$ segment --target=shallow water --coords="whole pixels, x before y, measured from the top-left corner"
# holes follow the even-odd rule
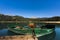
[[[42,36],[37,39],[42,40],[60,40],[60,27],[57,27],[56,25],[55,30],[53,33],[43,36]]]
[[[55,30],[53,33],[43,36],[42,36],[37,39],[42,40],[60,40],[60,27],[57,27],[56,25]],[[0,36],[8,36],[8,35],[10,36],[15,35],[19,35],[10,31],[7,30],[9,29],[3,29],[1,30],[0,31]]]

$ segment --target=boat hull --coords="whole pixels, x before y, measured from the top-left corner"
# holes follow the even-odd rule
[[[36,37],[38,37],[52,33],[54,31],[54,29],[40,29],[40,28],[34,28],[34,29],[31,28],[31,29],[24,29],[23,31],[22,29],[13,29],[13,28],[8,28],[8,30],[9,30],[15,33],[17,33],[17,34],[25,34],[26,35],[26,34],[33,35],[33,33],[35,34]],[[33,32],[33,30],[35,31]],[[35,32],[35,33],[34,32]]]

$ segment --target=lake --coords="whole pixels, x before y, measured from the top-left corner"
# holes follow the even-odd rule
[[[42,40],[60,40],[60,27],[58,27],[58,24],[55,28],[55,31],[53,33],[43,36],[42,36],[37,39]],[[15,35],[19,35],[10,31],[7,30],[9,29],[1,29],[0,32],[0,36],[8,36],[8,35],[10,36]]]

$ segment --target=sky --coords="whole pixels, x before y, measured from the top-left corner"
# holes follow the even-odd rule
[[[36,17],[49,17],[56,16],[60,16],[60,0],[0,0],[0,14],[10,15],[14,15],[12,16],[16,15],[25,17],[29,17],[28,18],[33,16]]]

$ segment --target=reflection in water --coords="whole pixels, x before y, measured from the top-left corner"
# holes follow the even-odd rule
[[[54,31],[53,33],[43,36],[42,36],[37,39],[42,40],[54,40],[55,38],[56,32]],[[2,29],[4,30],[0,30],[0,36],[11,36],[15,35],[19,35],[21,34],[17,34],[12,32],[7,29]]]
[[[56,40],[60,39],[59,36],[60,38],[60,28],[55,28],[55,31],[53,33],[43,36],[42,36],[37,39],[42,40]],[[19,35],[21,34],[17,34],[12,32],[7,29],[4,29],[0,30],[0,36],[11,36],[15,35]]]
[[[13,32],[9,30],[8,29],[7,35],[11,36],[16,35],[21,35],[23,34],[18,34]]]
[[[55,28],[56,34],[55,40],[60,40],[60,26]]]
[[[55,26],[55,31],[52,33],[44,36],[42,36],[38,38],[39,40],[60,40],[60,25],[57,25]],[[0,29],[0,36],[13,36],[13,35],[19,35],[10,31],[8,31],[8,29]],[[6,25],[5,24],[3,25],[3,24],[0,24],[0,26],[5,27]],[[21,24],[22,26],[23,24]],[[19,25],[20,25],[20,24]],[[20,34],[19,34],[20,35]]]
[[[13,32],[8,30],[9,29],[3,29],[1,30],[0,31],[0,36],[8,36],[19,35],[23,35],[21,34],[17,34]]]
[[[7,35],[7,31],[9,30],[5,29],[1,29],[0,32],[0,36],[6,36]]]
[[[42,36],[37,39],[42,40],[55,40],[56,32],[54,31],[53,33],[43,36]]]
[[[42,36],[37,39],[42,40],[55,40],[56,34],[55,30],[53,33],[43,36]],[[15,35],[19,35],[21,34],[17,34],[10,31],[8,31],[8,35],[10,36]]]

